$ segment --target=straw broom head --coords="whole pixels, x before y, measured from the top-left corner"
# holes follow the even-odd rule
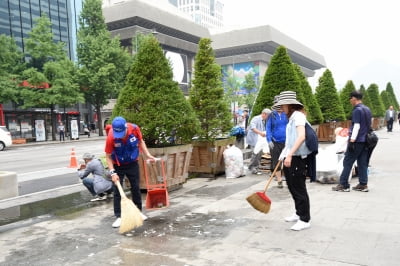
[[[263,191],[254,193],[247,197],[246,199],[253,208],[263,213],[268,213],[270,209],[271,205],[271,200],[265,193],[268,188],[268,187],[277,171],[281,162],[279,160],[273,172],[267,181],[267,182]]]
[[[246,199],[253,208],[263,213],[268,213],[270,209],[271,205],[271,201],[269,197],[264,193],[266,192],[256,192],[247,197]]]
[[[139,227],[143,224],[143,219],[140,211],[136,206],[131,200],[127,198],[123,190],[119,181],[116,182],[116,184],[121,196],[121,224],[118,232],[122,234],[128,232],[133,229]]]

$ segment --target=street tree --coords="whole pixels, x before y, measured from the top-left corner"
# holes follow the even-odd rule
[[[350,120],[352,116],[352,113],[353,107],[350,102],[349,100],[349,96],[351,93],[352,92],[356,90],[356,88],[353,82],[354,81],[348,80],[346,83],[344,88],[340,91],[339,95],[341,103],[342,104],[346,119]]]
[[[382,117],[384,114],[386,109],[385,108],[382,101],[381,97],[380,97],[378,85],[374,83],[372,83],[367,89],[367,93],[370,100],[370,107],[372,114],[373,117]]]
[[[199,138],[209,141],[216,139],[220,135],[225,133],[232,128],[230,109],[224,98],[224,90],[221,79],[221,68],[215,61],[215,57],[214,52],[211,46],[211,40],[208,38],[202,38],[199,42],[199,47],[195,58],[194,77],[189,93],[190,102],[200,123],[200,129]]]
[[[323,115],[324,121],[328,122],[333,121],[341,121],[345,120],[345,116],[343,108],[337,91],[335,85],[333,77],[331,72],[328,68],[319,79],[318,87],[317,85],[316,90],[316,98],[320,106]]]
[[[300,83],[295,72],[292,61],[289,56],[287,50],[284,46],[279,46],[272,57],[269,65],[267,69],[263,80],[262,85],[255,102],[252,112],[251,117],[258,115],[262,112],[263,109],[269,107],[273,105],[274,96],[278,95],[282,91],[290,90],[291,91],[295,91],[297,93],[297,97],[300,102],[304,102],[300,90],[299,92]]]
[[[243,98],[242,96],[242,102],[241,100],[240,104],[244,104],[247,106],[248,110],[252,110],[259,90],[257,85],[254,79],[254,74],[252,73],[250,73],[245,76],[245,80],[243,84],[243,86],[246,90],[246,93]]]
[[[228,76],[225,85],[226,83],[224,94],[224,98],[228,106],[231,106],[231,110],[232,108],[234,113],[235,112],[237,107],[240,105],[239,102],[240,97],[239,92],[240,88],[240,84],[236,79],[234,76]]]
[[[1,34],[0,37],[0,104],[9,102],[10,101],[17,101],[18,89],[18,85],[21,81],[19,77],[20,73],[24,70],[25,66],[23,53],[19,50],[17,45],[12,37]]]
[[[199,123],[189,102],[185,97],[177,82],[173,81],[173,74],[171,66],[168,60],[164,55],[163,51],[157,39],[153,35],[148,35],[143,38],[140,43],[140,47],[127,77],[126,84],[120,92],[115,106],[113,110],[112,116],[124,116],[127,120],[139,125],[146,143],[149,147],[157,147],[166,146],[173,144],[188,143],[197,132],[199,128]]]
[[[99,135],[103,137],[101,108],[108,103],[110,98],[116,98],[120,90],[123,86],[130,66],[132,62],[132,58],[127,50],[122,48],[117,37],[112,38],[107,29],[104,17],[102,11],[102,0],[86,0],[83,5],[82,11],[79,20],[78,42],[77,49],[79,70],[78,75],[79,84],[84,94],[86,101],[94,106],[98,117],[97,126],[99,129]]]
[[[51,29],[51,22],[45,13],[35,21],[36,23],[26,40],[26,54],[25,56],[28,60],[28,68],[22,72],[22,78],[24,82],[21,87],[20,97],[21,108],[40,107],[49,108],[51,112],[52,135],[52,139],[56,140],[56,124],[55,109],[57,105],[69,106],[79,102],[83,102],[83,98],[74,80],[75,72],[75,67],[68,57],[64,47],[64,43],[60,42],[57,43],[53,41],[53,35]]]

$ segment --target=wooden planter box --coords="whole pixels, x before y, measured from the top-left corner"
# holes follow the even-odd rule
[[[190,161],[192,151],[192,147],[191,143],[186,145],[181,145],[169,147],[159,148],[148,148],[149,152],[155,157],[163,158],[165,162],[165,167],[167,182],[167,186],[168,190],[172,190],[180,187],[184,183],[185,183],[188,176],[189,163]],[[141,154],[139,158],[140,176],[140,189],[146,189],[146,183],[144,169],[144,162]],[[152,184],[158,183],[161,175],[161,172],[151,168],[149,172],[149,183]]]
[[[335,140],[335,136],[334,131],[336,127],[336,122],[329,122],[327,123],[319,124],[317,130],[317,132],[318,140],[324,142],[334,142]]]
[[[189,168],[189,173],[196,173],[207,174],[213,176],[224,173],[225,171],[225,166],[224,162],[223,153],[226,148],[228,144],[235,144],[236,141],[235,138],[229,138],[225,139],[219,139],[212,142],[202,141],[192,141],[193,148]]]

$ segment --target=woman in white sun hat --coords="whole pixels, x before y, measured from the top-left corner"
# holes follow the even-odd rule
[[[291,230],[299,231],[310,227],[310,204],[306,186],[307,166],[307,156],[312,152],[305,146],[305,125],[307,122],[304,112],[304,106],[296,98],[296,92],[290,91],[284,91],[280,93],[277,105],[281,107],[283,112],[285,112],[289,120],[286,129],[286,136],[285,147],[281,154],[280,159],[283,160],[283,169],[286,179],[287,185],[295,204],[295,212],[292,216],[284,218],[286,222],[297,222],[291,228]]]

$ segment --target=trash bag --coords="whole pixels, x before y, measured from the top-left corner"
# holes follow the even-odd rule
[[[237,178],[243,176],[245,171],[244,172],[243,154],[241,150],[237,147],[233,145],[229,145],[224,151],[223,154],[225,166],[225,172],[226,178]]]
[[[253,150],[254,154],[258,154],[262,149],[263,153],[270,153],[268,143],[266,139],[266,137],[261,137],[263,136],[258,135],[257,142]]]

